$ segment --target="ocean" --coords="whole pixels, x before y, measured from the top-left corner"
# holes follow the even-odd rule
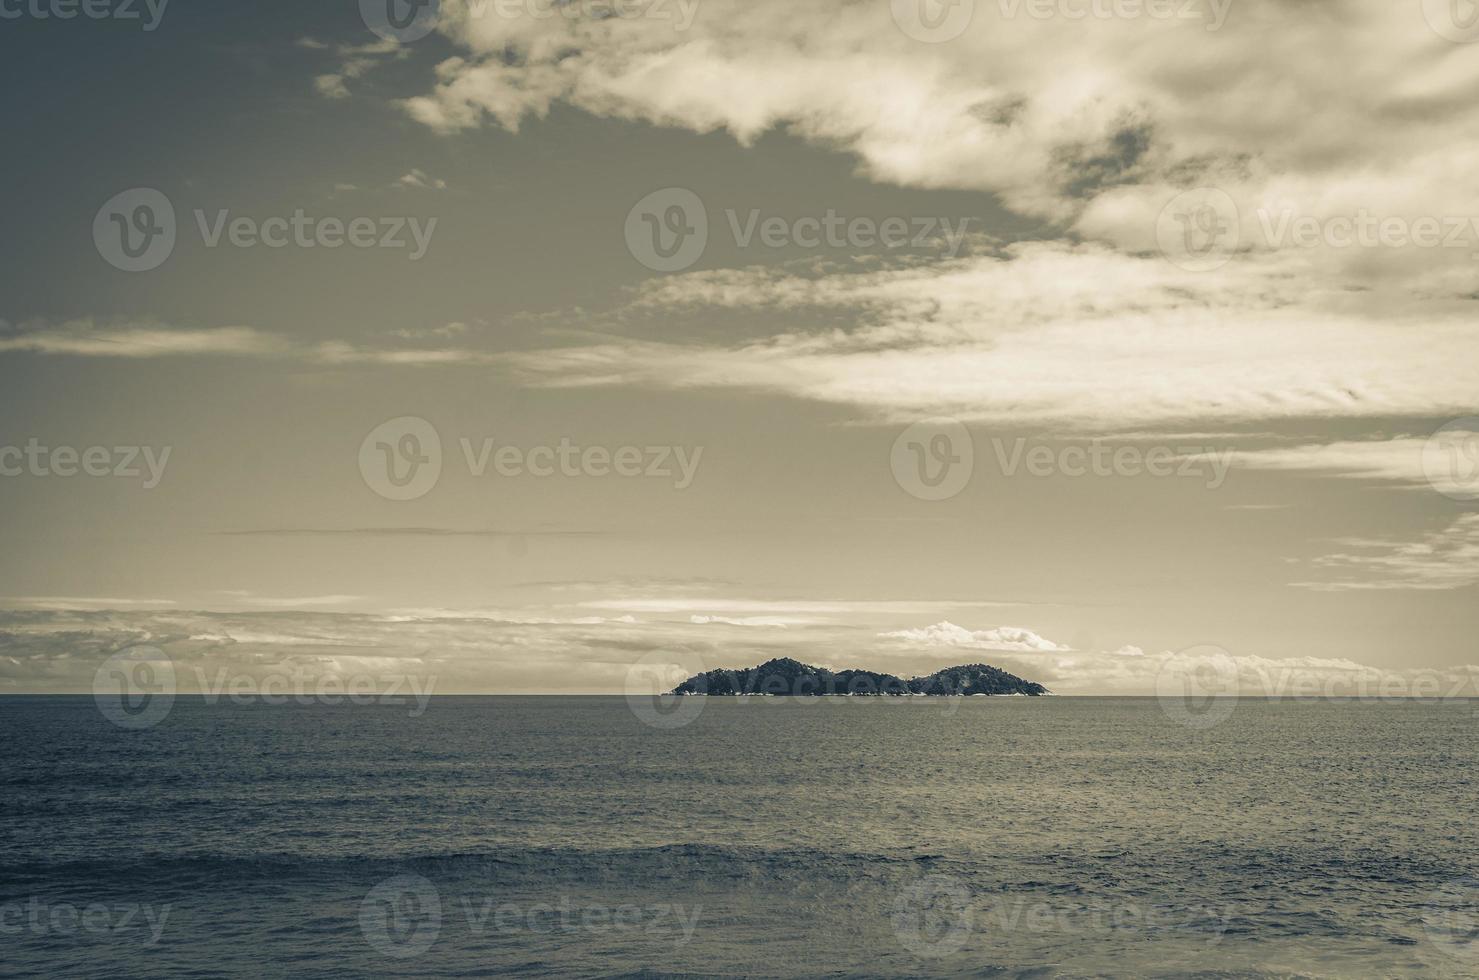
[[[447,697],[416,704],[239,703],[179,697],[159,725],[130,731],[108,722],[90,696],[0,698],[6,764],[0,768],[0,972],[7,976],[249,977],[480,976],[1479,977],[1479,716],[1473,702],[1238,700],[1217,724],[1188,727],[1153,698],[691,698],[656,715],[619,697]]]

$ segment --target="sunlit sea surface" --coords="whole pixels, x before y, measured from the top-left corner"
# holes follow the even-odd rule
[[[158,727],[128,732],[105,721],[90,698],[0,698],[0,974],[15,976],[598,976],[1479,977],[1479,722],[1474,703],[1239,701],[1224,722],[1201,729],[1177,723],[1155,699],[704,699],[692,723],[665,729],[643,722],[623,698],[436,698],[419,718],[410,705],[234,704],[181,697]]]

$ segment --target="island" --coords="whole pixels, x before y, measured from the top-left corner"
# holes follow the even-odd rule
[[[694,675],[677,686],[671,693],[676,695],[743,696],[1039,696],[1051,694],[1046,687],[989,665],[973,664],[946,668],[929,675],[906,680],[895,675],[858,669],[834,671],[805,664],[790,658],[778,658],[752,668],[713,670]]]

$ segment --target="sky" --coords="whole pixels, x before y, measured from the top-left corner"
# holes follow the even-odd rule
[[[0,306],[0,692],[89,691],[107,658],[145,644],[171,657],[186,691],[210,677],[409,675],[435,679],[437,693],[609,693],[778,656],[913,675],[956,663],[990,662],[1067,694],[1145,694],[1206,651],[1247,689],[1441,677],[1479,689],[1479,184],[1479,25],[1449,2],[1209,0],[575,0],[219,4],[99,2],[76,16],[50,0],[0,3],[0,70],[8,89]]]

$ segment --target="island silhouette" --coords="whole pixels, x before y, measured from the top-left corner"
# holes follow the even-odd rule
[[[997,696],[1009,695],[1040,696],[1052,693],[1043,686],[987,664],[972,664],[945,668],[929,675],[904,679],[895,675],[859,669],[833,671],[786,658],[777,658],[752,668],[712,670],[693,675],[672,690],[673,695],[737,696],[767,695],[774,696]]]

